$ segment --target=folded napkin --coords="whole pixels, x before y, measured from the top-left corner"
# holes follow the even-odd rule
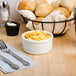
[[[26,61],[28,61],[30,64],[30,66],[25,66],[19,61],[9,54],[7,53],[3,53],[0,49],[0,55],[4,56],[5,57],[15,64],[19,66],[21,68],[17,70],[19,70],[30,67],[37,65],[38,64],[31,59],[17,50],[12,47],[8,45],[7,45],[10,50],[11,48],[11,51],[15,53],[15,54],[19,56]],[[0,61],[0,70],[5,73],[8,73],[18,71],[13,69],[6,63],[4,63],[1,59]]]

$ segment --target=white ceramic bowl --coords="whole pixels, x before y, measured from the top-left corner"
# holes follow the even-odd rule
[[[26,32],[22,34],[22,38],[23,48],[25,52],[32,54],[44,54],[49,52],[50,50],[51,52],[53,40],[53,34],[49,32],[45,31],[43,32],[45,32],[51,36],[49,39],[40,41],[29,40],[24,37],[24,36]],[[26,33],[30,32],[32,31],[29,31]]]

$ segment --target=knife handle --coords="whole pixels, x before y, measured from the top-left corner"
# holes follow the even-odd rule
[[[19,66],[15,64],[3,56],[0,55],[0,56],[5,63],[6,63],[12,68],[16,70],[19,69]]]
[[[30,66],[30,63],[27,61],[26,61],[20,57],[10,50],[9,53],[11,55],[18,60],[25,66]]]

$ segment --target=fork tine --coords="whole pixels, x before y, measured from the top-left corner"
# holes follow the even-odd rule
[[[7,48],[7,46],[3,40],[2,41],[3,45]]]
[[[4,49],[3,43],[1,39],[0,41],[0,48],[3,49]]]
[[[0,42],[0,49],[4,49],[7,48],[7,47],[4,41],[1,39]]]
[[[1,46],[1,42],[0,45],[0,51],[2,49]]]
[[[0,41],[0,49],[2,49],[3,48],[2,43],[2,38]]]

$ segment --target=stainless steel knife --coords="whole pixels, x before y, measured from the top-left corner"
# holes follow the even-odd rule
[[[30,66],[30,63],[29,62],[24,60],[24,59],[20,57],[10,50],[11,49],[5,48],[7,49],[2,49],[2,51],[11,55],[19,61],[25,66]]]
[[[19,66],[15,64],[8,59],[1,55],[0,56],[0,60],[1,60],[6,63],[13,69],[18,70],[19,68]]]

